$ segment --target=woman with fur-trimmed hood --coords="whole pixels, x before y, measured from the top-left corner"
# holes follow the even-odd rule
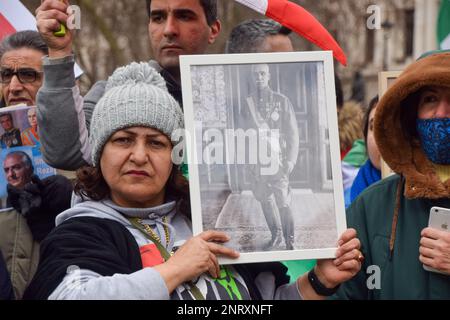
[[[355,228],[362,243],[362,250],[366,259],[362,268],[357,276],[343,285],[334,297],[339,299],[450,299],[450,232],[428,228],[429,213],[432,206],[450,208],[450,52],[438,51],[429,53],[408,67],[381,99],[375,118],[375,136],[381,155],[387,163],[397,174],[371,186],[362,193],[349,208],[347,214],[349,227]],[[425,270],[424,266],[434,268],[439,272]]]

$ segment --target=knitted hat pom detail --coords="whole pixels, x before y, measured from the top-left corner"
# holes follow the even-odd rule
[[[157,87],[167,92],[167,87],[165,82],[162,76],[153,68],[147,63],[140,62],[140,63],[133,62],[129,65],[118,68],[109,78],[105,90],[107,91],[112,88],[129,84],[135,84],[142,83],[152,85]]]

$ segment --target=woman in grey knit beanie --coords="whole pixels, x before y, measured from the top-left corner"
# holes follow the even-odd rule
[[[107,90],[95,109],[91,124],[91,142],[93,146],[93,165],[79,170],[76,192],[87,199],[56,217],[56,227],[48,238],[41,243],[41,260],[35,276],[26,293],[26,299],[164,299],[182,300],[203,299],[291,299],[318,298],[305,274],[296,283],[290,284],[285,267],[278,262],[254,265],[219,266],[217,256],[234,259],[240,254],[222,244],[231,239],[223,232],[209,230],[193,237],[190,220],[187,181],[173,164],[171,155],[174,141],[170,139],[174,131],[183,127],[183,120],[181,109],[167,91],[160,75],[147,64],[141,63],[118,69],[108,80]],[[338,260],[324,260],[319,268],[328,285],[334,286],[356,273],[361,266],[352,253],[360,245],[351,230],[340,239],[344,244],[337,253]]]

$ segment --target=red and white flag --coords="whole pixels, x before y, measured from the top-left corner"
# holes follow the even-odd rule
[[[26,7],[18,0],[0,0],[0,41],[5,37],[13,33],[20,31],[28,30],[32,30],[37,31],[36,23],[36,19]],[[77,77],[83,74],[83,72],[77,64],[75,64],[75,76]]]
[[[33,30],[37,31],[36,26],[36,22],[35,18],[20,1],[16,0],[2,0],[0,3],[0,41],[8,35],[18,31],[29,30]]]
[[[292,2],[285,0],[234,0],[272,19],[302,36],[319,47],[324,50],[329,50],[333,51],[333,55],[341,64],[346,65],[347,59],[342,49],[333,37],[326,29],[314,16],[301,6]]]

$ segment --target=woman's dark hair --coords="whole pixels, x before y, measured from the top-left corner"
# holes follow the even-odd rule
[[[28,30],[24,31],[20,31],[10,35],[3,39],[3,40],[0,44],[0,60],[5,53],[14,50],[24,48],[28,48],[36,50],[41,52],[45,55],[48,55],[48,47],[39,33],[35,31]]]
[[[87,197],[92,200],[96,201],[100,201],[106,198],[110,195],[110,189],[105,180],[100,169],[92,166],[86,166],[77,170],[77,178],[74,190],[77,195],[83,198]],[[173,165],[172,172],[166,184],[166,191],[165,189],[166,198],[175,199],[178,204],[179,211],[190,219],[190,211],[189,184],[186,178],[182,174],[178,166]]]
[[[202,7],[205,14],[208,25],[211,26],[218,19],[217,16],[217,0],[198,0],[200,3]],[[150,18],[150,12],[151,14],[150,8],[151,4],[151,0],[146,0],[146,6],[148,15]]]
[[[363,122],[364,120],[364,125],[363,129],[364,139],[367,146],[367,141],[368,133],[370,125],[369,121],[371,112],[377,105],[379,101],[379,99],[378,95],[371,99],[364,115]]]

